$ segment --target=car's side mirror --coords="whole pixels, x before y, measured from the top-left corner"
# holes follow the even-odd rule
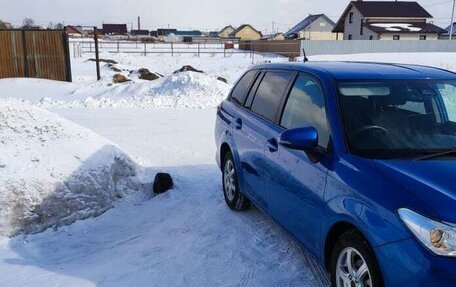
[[[318,133],[316,129],[312,127],[306,127],[302,128],[298,128],[292,129],[286,131],[281,134],[278,141],[280,145],[290,149],[307,151],[316,148],[318,145]]]

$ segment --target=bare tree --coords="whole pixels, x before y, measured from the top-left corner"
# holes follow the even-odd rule
[[[33,19],[29,18],[25,18],[23,21],[23,26],[21,27],[26,28],[31,28],[35,25],[35,21]]]
[[[7,29],[11,27],[8,27],[7,23],[3,22],[5,21],[0,20],[0,30]]]

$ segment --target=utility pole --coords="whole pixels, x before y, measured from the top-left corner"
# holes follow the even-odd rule
[[[450,29],[449,40],[452,40],[453,29],[454,25],[454,16],[455,12],[456,0],[453,0],[453,4],[452,13],[451,20]]]
[[[275,32],[274,33],[275,29],[275,23],[276,22],[272,21],[272,28],[271,32],[272,30],[271,34],[273,35]]]

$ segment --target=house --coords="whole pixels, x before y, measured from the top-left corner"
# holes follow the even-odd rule
[[[333,31],[335,33],[344,33],[343,40],[437,40],[440,34],[446,32],[441,28],[436,26],[427,21],[433,18],[421,5],[416,2],[394,1],[365,1],[359,0],[350,2],[337,23]]]
[[[199,37],[202,36],[202,32],[198,30],[186,31],[180,31],[178,30],[172,33],[177,36]]]
[[[130,35],[133,36],[148,37],[150,35],[149,30],[134,30],[134,29],[130,31]]]
[[[103,24],[103,30],[106,35],[127,35],[128,33],[126,24]]]
[[[449,39],[449,36],[451,32],[451,26],[449,26],[444,30],[446,31],[442,34],[441,35],[441,39]],[[456,22],[453,23],[452,34],[452,40],[456,40]]]
[[[218,37],[223,38],[227,38],[231,37],[229,35],[235,30],[233,26],[230,25],[223,28],[223,29],[218,32]]]
[[[285,37],[288,39],[318,40],[336,40],[338,36],[337,33],[332,32],[335,26],[334,22],[324,14],[317,14],[315,15],[310,15],[300,22],[287,32],[285,33]]]
[[[68,25],[70,26],[66,26],[65,30],[68,36],[74,38],[80,38],[84,36],[83,30],[81,26],[74,26]]]
[[[260,40],[262,37],[262,33],[254,28],[250,25],[248,24],[244,24],[239,27],[233,31],[229,34],[229,37],[241,39],[239,40]]]
[[[212,38],[215,38],[219,37],[219,32],[217,31],[210,31],[208,36]]]
[[[282,33],[277,33],[273,34],[268,34],[263,36],[262,39],[263,40],[285,40],[285,35]]]

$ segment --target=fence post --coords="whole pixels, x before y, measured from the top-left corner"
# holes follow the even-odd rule
[[[224,52],[224,58],[226,58],[226,47],[224,44],[223,48]]]
[[[171,52],[172,58],[174,55],[173,46],[173,42],[171,42]]]
[[[99,53],[98,40],[97,33],[98,35],[97,28],[98,27],[94,27],[94,33],[95,51],[96,66],[97,78],[98,82],[101,78],[100,72],[100,68]]]
[[[23,49],[24,65],[24,69],[25,77],[29,77],[30,73],[29,74],[28,56],[27,48],[26,37],[25,30],[22,30],[22,35]]]
[[[89,42],[89,53],[92,53],[92,42]]]
[[[147,42],[144,42],[144,56],[147,56]]]
[[[119,45],[120,47],[120,42],[121,41],[117,40],[117,53],[119,53],[120,48]]]
[[[253,41],[251,42],[252,56],[252,64],[254,64],[255,52],[255,48],[254,47],[255,45]]]
[[[200,57],[200,44],[198,41],[198,57]]]
[[[63,46],[65,50],[65,54],[66,74],[66,79],[68,82],[72,82],[72,76],[70,52],[68,35],[67,32],[66,28],[65,28],[62,33]]]

